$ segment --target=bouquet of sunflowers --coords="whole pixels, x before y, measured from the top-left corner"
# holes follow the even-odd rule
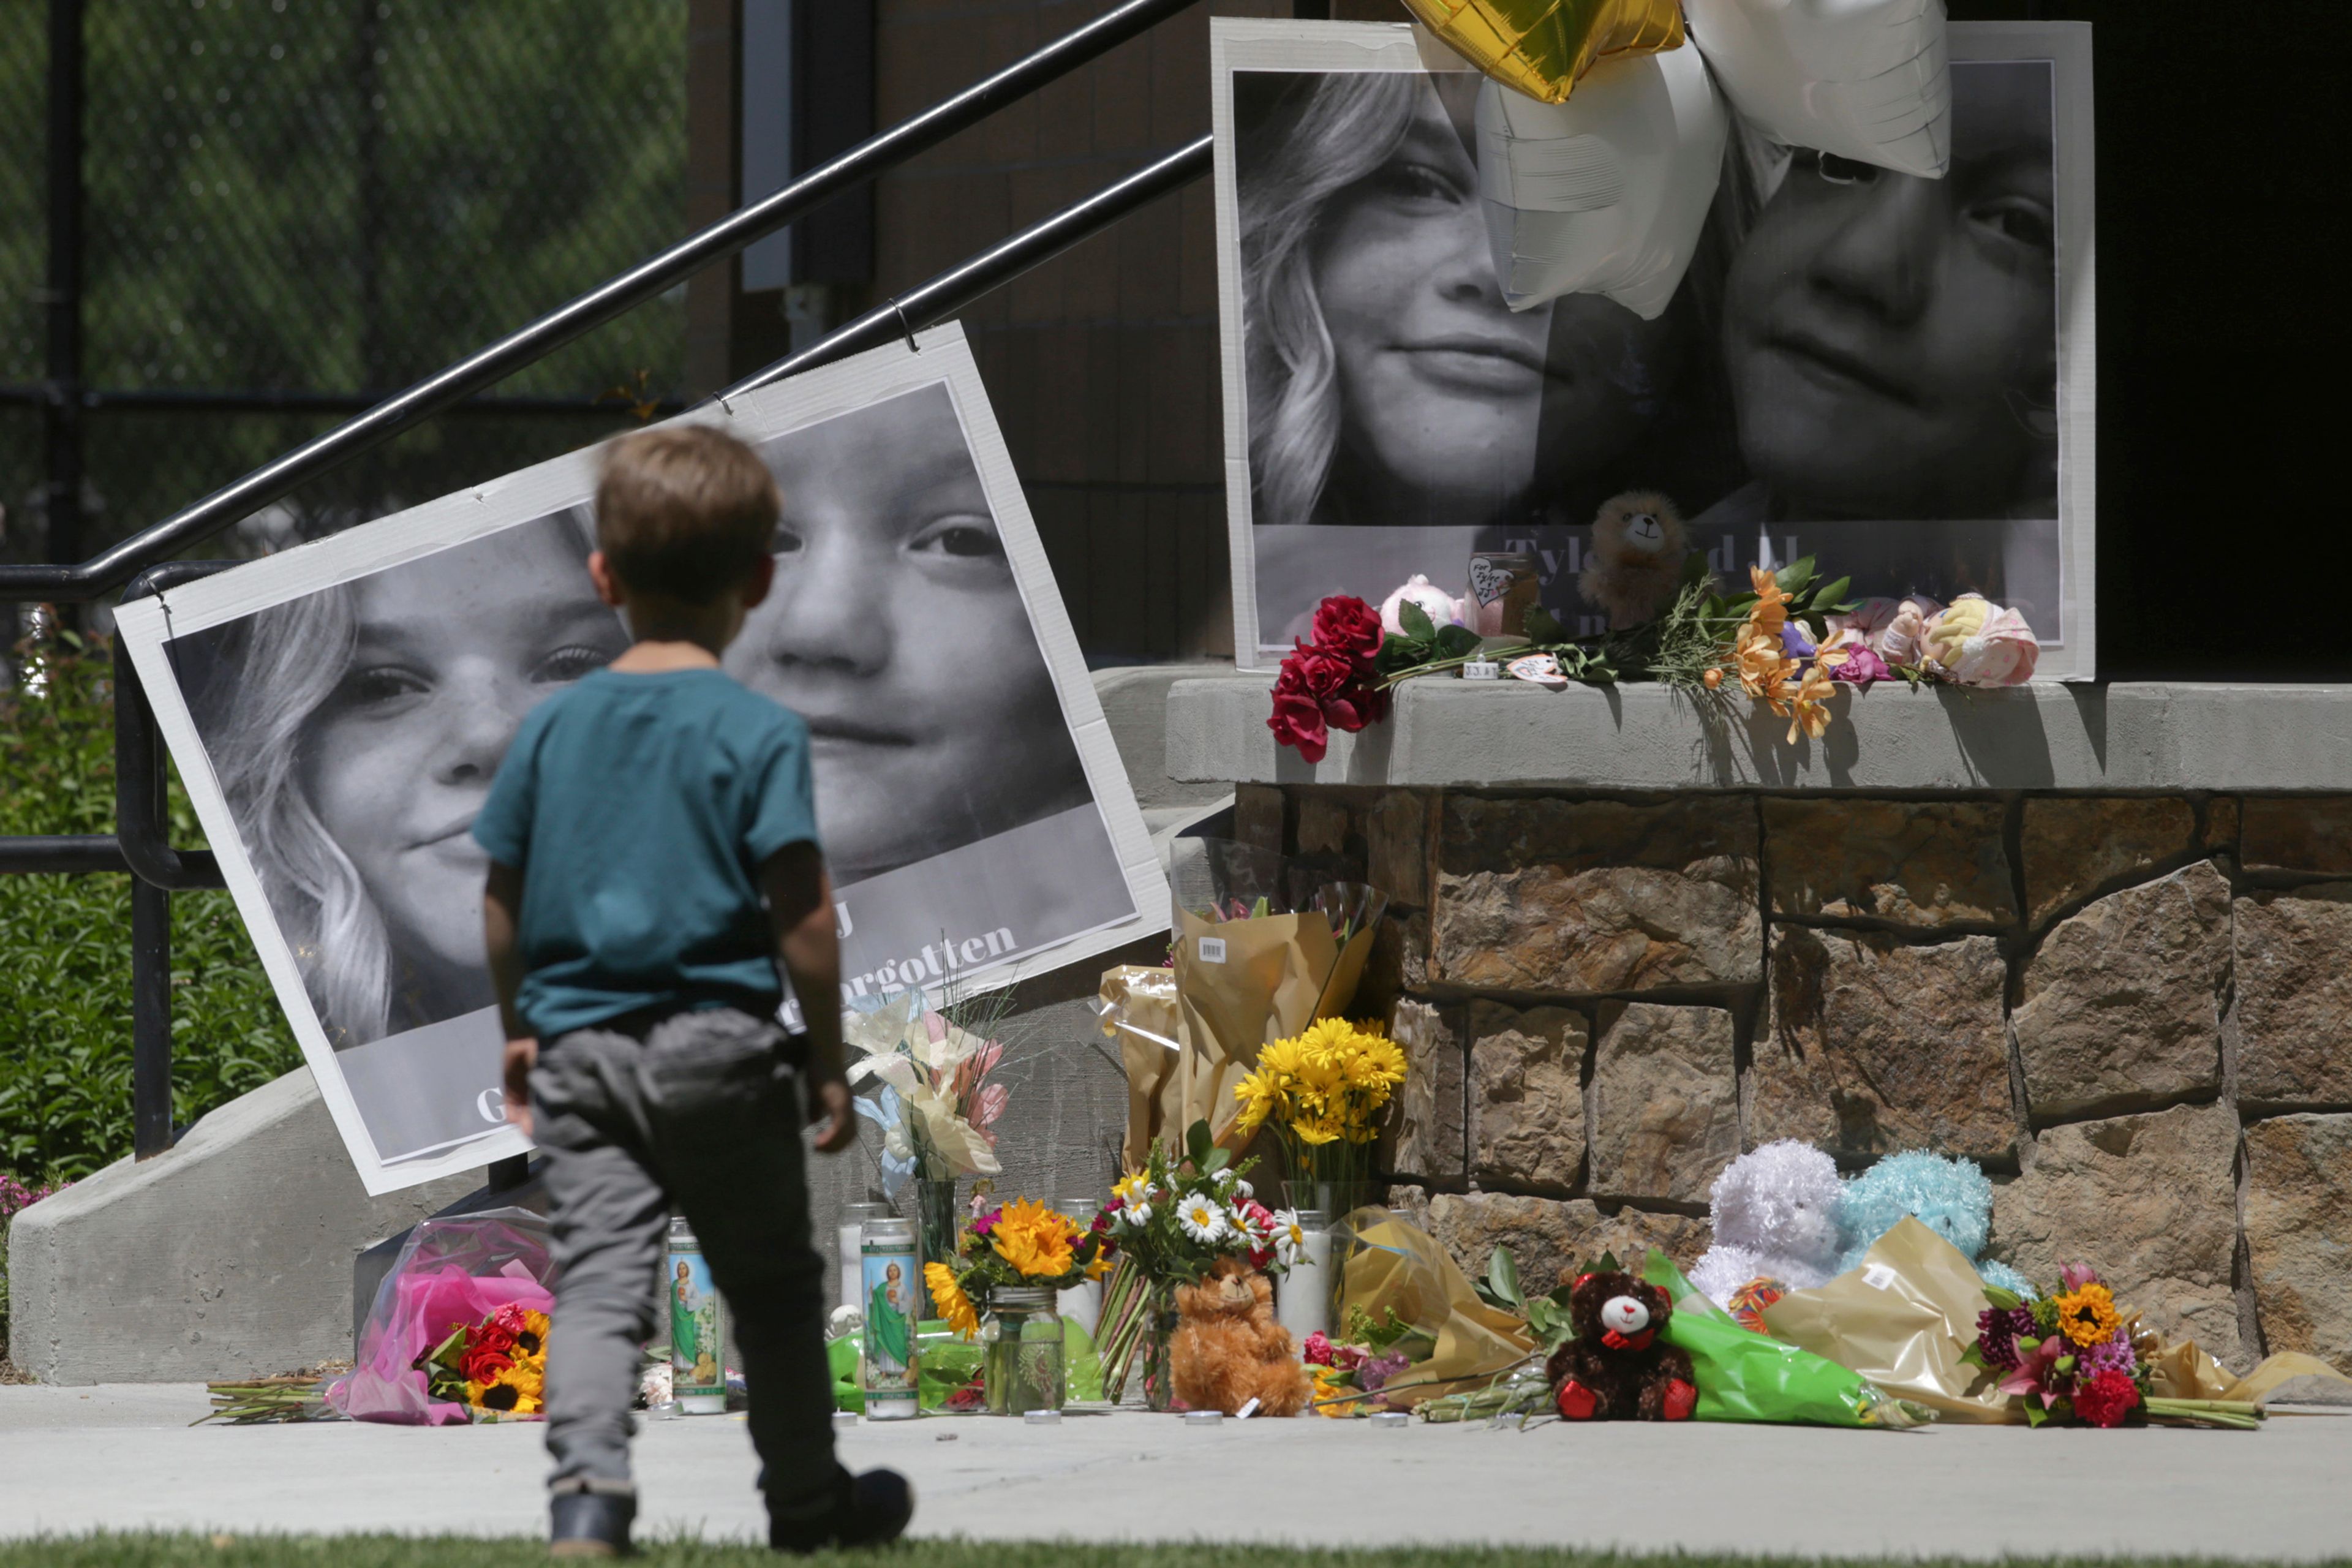
[[[1402,1049],[1375,1026],[1327,1017],[1315,1022],[1299,1035],[1264,1046],[1255,1069],[1234,1087],[1241,1111],[1236,1130],[1245,1138],[1265,1125],[1274,1128],[1286,1156],[1294,1196],[1307,1184],[1362,1184],[1370,1179],[1372,1147],[1394,1090],[1405,1080],[1406,1064]]]
[[[510,1302],[477,1322],[453,1324],[449,1335],[417,1357],[412,1367],[425,1372],[432,1398],[465,1405],[473,1419],[533,1418],[542,1415],[548,1315]]]

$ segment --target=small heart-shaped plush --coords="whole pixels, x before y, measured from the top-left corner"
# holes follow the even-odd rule
[[[1507,592],[1514,579],[1513,573],[1483,557],[1474,557],[1470,563],[1470,584],[1474,595],[1481,605],[1492,605]]]
[[[1599,61],[1612,56],[1662,52],[1681,47],[1685,37],[1679,0],[1404,0],[1408,9],[1434,34],[1493,79],[1546,103],[1566,102],[1578,81]]]

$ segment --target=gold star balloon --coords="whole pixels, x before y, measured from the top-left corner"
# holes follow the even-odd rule
[[[1685,41],[1679,0],[1404,0],[1407,6],[1423,24],[1493,79],[1546,103],[1567,101],[1578,81],[1599,61],[1615,56],[1656,53],[1679,47]]]

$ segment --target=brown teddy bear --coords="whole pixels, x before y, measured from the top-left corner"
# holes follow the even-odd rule
[[[1666,1292],[1623,1272],[1586,1273],[1576,1279],[1570,1295],[1570,1319],[1576,1336],[1555,1350],[1547,1365],[1560,1414],[1570,1420],[1609,1419],[1679,1420],[1690,1418],[1697,1399],[1692,1361],[1686,1351],[1657,1341],[1674,1310]]]
[[[1174,1396],[1192,1409],[1216,1409],[1234,1415],[1254,1398],[1257,1401],[1256,1415],[1294,1416],[1311,1400],[1312,1384],[1297,1356],[1290,1333],[1275,1321],[1270,1282],[1235,1258],[1222,1258],[1200,1283],[1178,1288],[1176,1301],[1181,1321],[1169,1350]]]
[[[1627,629],[1651,621],[1665,609],[1676,592],[1685,553],[1685,528],[1671,500],[1659,493],[1634,491],[1613,496],[1601,505],[1594,520],[1590,560],[1579,577],[1579,590],[1587,603],[1607,611],[1612,629]]]

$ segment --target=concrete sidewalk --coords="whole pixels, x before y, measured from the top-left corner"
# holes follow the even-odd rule
[[[2310,1560],[2352,1549],[2352,1415],[2285,1411],[2256,1433],[2156,1429],[2111,1433],[1943,1427],[1906,1434],[1733,1426],[1383,1429],[1344,1421],[1230,1422],[1208,1430],[1143,1414],[1070,1415],[1057,1430],[980,1416],[863,1426],[840,1443],[847,1464],[898,1468],[918,1486],[918,1533],[982,1538],[1216,1539],[1364,1545],[1421,1541],[1828,1555],[2155,1554]],[[197,1385],[0,1388],[0,1535],[148,1529],[277,1532],[395,1531],[529,1535],[542,1528],[541,1434],[534,1424],[430,1430],[345,1424],[237,1428],[186,1426],[208,1407]],[[638,1442],[645,1533],[745,1539],[761,1531],[749,1441],[740,1416],[648,1422]]]

